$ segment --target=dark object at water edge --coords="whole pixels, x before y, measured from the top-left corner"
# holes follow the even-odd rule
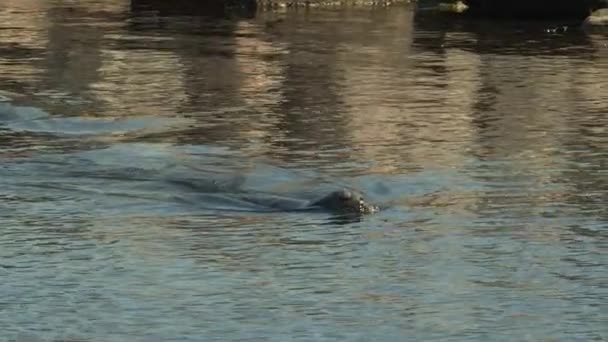
[[[169,0],[131,0],[131,10],[135,12],[144,11],[156,11],[162,15],[195,15],[215,17],[221,17],[233,15],[247,16],[253,16],[257,9],[257,0],[251,0]]]
[[[501,18],[526,19],[563,19],[584,20],[594,10],[605,6],[605,0],[462,0],[469,8],[467,15]]]

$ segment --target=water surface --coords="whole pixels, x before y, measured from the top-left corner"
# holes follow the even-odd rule
[[[0,11],[0,329],[8,339],[147,341],[253,340],[600,341],[608,339],[608,182],[608,47],[605,33],[586,33],[574,27],[559,34],[550,29],[571,23],[468,22],[415,13],[410,7],[267,12],[248,19],[213,19],[176,12],[135,11],[125,0],[64,2],[33,0],[9,2]],[[358,189],[385,209],[379,214],[352,221],[337,220],[329,213],[264,212],[251,207],[218,205],[175,179],[197,184],[212,181],[251,192],[298,193],[304,200],[342,186]]]

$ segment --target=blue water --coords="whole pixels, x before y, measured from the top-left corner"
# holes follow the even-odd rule
[[[206,341],[210,340],[331,341],[603,341],[608,339],[608,105],[608,36],[572,28],[564,33],[547,33],[546,29],[562,23],[467,22],[426,14],[415,15],[411,7],[262,12],[252,18],[217,20],[176,12],[137,11],[123,0],[71,2],[37,1],[11,2],[0,10],[0,323],[1,339],[23,341]],[[230,195],[241,190],[254,196],[271,193],[307,201],[342,186],[359,190],[383,211],[353,220],[342,220],[327,212],[269,211]]]

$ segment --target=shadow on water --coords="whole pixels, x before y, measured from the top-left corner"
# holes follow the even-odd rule
[[[142,13],[149,16],[151,12],[161,16],[200,16],[210,18],[250,18],[254,17],[257,9],[257,2],[254,0],[210,0],[202,1],[180,0],[165,1],[163,0],[130,0],[130,8],[133,14]]]
[[[466,12],[468,17],[476,17],[481,16],[485,17],[500,18],[507,20],[510,18],[523,18],[537,20],[547,20],[547,17],[554,18],[574,18],[580,22],[589,15],[593,9],[601,7],[603,0],[580,0],[576,1],[568,0],[554,0],[548,1],[538,0],[534,1],[520,0],[513,0],[506,2],[489,2],[481,0],[463,0],[466,4],[471,6],[469,11]]]
[[[528,20],[495,20],[479,18],[472,19],[458,15],[432,12],[418,12],[415,18],[415,24],[418,29],[426,31],[427,34],[416,37],[415,44],[429,49],[438,51],[456,48],[481,54],[517,55],[522,56],[573,56],[588,52],[592,46],[590,37],[584,31],[580,22],[564,20],[540,21]],[[603,49],[599,47],[594,49]]]

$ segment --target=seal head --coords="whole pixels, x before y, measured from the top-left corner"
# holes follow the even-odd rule
[[[313,206],[318,206],[333,212],[347,214],[349,213],[354,214],[371,214],[376,212],[379,210],[376,206],[366,203],[362,195],[358,193],[347,189],[343,189],[332,192],[320,199],[312,203]]]

